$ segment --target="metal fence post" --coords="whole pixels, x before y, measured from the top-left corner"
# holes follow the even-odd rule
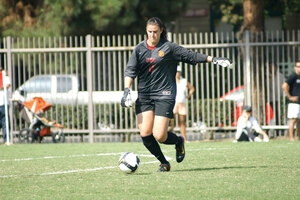
[[[249,31],[245,31],[245,62],[246,72],[245,89],[245,104],[247,105],[251,105],[251,78],[250,61],[250,35]]]
[[[9,123],[8,119],[9,121],[10,120],[10,124],[12,125],[12,113],[10,108],[10,110],[6,109],[9,107],[7,106],[9,102],[6,102],[6,97],[5,99],[5,114],[7,117],[7,115],[10,111],[10,119],[7,118],[6,116],[5,118],[6,122],[6,132],[7,142],[8,144],[13,143],[12,131],[11,130],[13,129],[10,129]],[[7,56],[7,68],[10,76],[11,78],[12,70],[12,64],[11,47],[11,38],[9,35],[6,40]],[[6,94],[6,86],[4,86],[4,90]],[[5,75],[5,72],[4,73]],[[11,82],[12,84],[12,81]],[[11,109],[11,106],[10,107]]]
[[[91,35],[87,35],[86,38],[86,45],[87,49],[86,56],[87,77],[87,81],[88,99],[88,121],[89,139],[89,143],[94,143],[93,120],[93,107],[92,88],[92,62],[91,43]]]

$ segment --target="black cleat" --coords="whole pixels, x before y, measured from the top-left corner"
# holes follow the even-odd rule
[[[161,164],[158,170],[156,171],[159,172],[165,172],[170,171],[170,167],[171,169],[170,163],[164,163],[166,164]]]
[[[175,145],[177,146],[175,146],[176,152],[176,160],[178,163],[182,162],[185,156],[184,140],[183,137],[180,136],[181,140],[181,142]]]

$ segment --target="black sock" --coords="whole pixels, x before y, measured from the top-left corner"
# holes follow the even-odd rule
[[[168,162],[164,156],[158,143],[154,137],[153,135],[148,135],[150,136],[141,137],[144,145],[162,164],[168,163]]]
[[[176,135],[176,134],[172,132],[168,132],[168,134],[167,132],[168,136],[165,142],[162,143],[166,144],[177,144],[181,142],[181,138]]]

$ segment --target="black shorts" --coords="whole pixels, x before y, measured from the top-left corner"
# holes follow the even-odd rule
[[[169,118],[174,118],[173,111],[174,106],[175,104],[175,100],[163,99],[150,99],[138,98],[135,105],[136,115],[137,115],[140,113],[150,110],[154,110],[155,115],[159,116],[163,116]]]
[[[246,130],[245,128],[242,133],[238,139],[236,140],[239,141],[250,141],[251,138],[251,141],[254,141],[255,137],[256,137],[260,134],[256,133],[258,132],[252,131],[251,132]]]

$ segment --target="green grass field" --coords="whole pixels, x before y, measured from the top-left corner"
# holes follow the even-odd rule
[[[142,143],[106,143],[84,144],[41,144],[0,146],[0,199],[128,199],[230,199],[300,199],[300,141],[291,142],[287,141],[272,141],[268,143],[242,143],[220,142],[202,142],[186,144],[186,158],[181,164],[176,163],[174,146],[161,145],[165,155],[171,159],[171,171],[166,173],[156,173],[159,163],[152,163],[157,160],[149,154]],[[135,152],[141,160],[141,165],[136,173],[128,175],[120,171],[118,167],[118,160],[122,152]]]

